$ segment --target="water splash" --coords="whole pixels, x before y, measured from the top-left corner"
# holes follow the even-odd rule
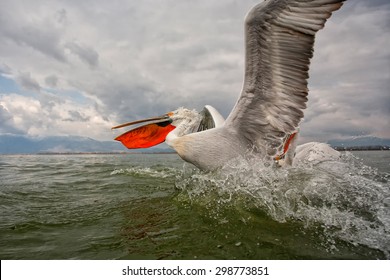
[[[111,176],[121,174],[128,175],[136,177],[145,177],[162,178],[166,178],[173,177],[178,173],[177,169],[173,168],[166,167],[162,168],[156,167],[149,168],[151,167],[141,167],[137,166],[135,167],[131,167],[123,169],[117,169],[113,170],[110,174]]]
[[[390,188],[388,178],[390,174],[384,174],[373,168],[365,165],[360,160],[349,153],[341,154],[337,152],[328,157],[324,157],[324,153],[319,152],[311,147],[306,152],[306,157],[299,158],[294,167],[285,169],[278,168],[259,162],[239,159],[231,162],[217,172],[203,173],[185,165],[184,171],[176,176],[176,186],[181,192],[179,197],[183,200],[187,199],[191,203],[204,206],[210,211],[209,215],[226,222],[227,217],[223,217],[223,209],[245,205],[246,209],[254,208],[258,209],[276,221],[283,223],[292,221],[301,223],[305,228],[317,228],[323,231],[331,248],[334,247],[335,240],[341,240],[353,245],[361,245],[380,250],[385,254],[386,258],[390,258]]]

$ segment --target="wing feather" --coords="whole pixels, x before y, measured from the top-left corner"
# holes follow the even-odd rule
[[[219,127],[223,125],[224,121],[225,121],[221,114],[213,107],[210,105],[206,105],[200,113],[201,117],[201,121],[197,130],[198,132],[201,131]]]
[[[244,83],[241,94],[234,108],[225,122],[226,126],[233,127],[251,143],[258,148],[266,146],[266,152],[270,155],[274,155],[279,152],[282,146],[283,137],[296,131],[303,116],[303,111],[306,106],[308,90],[307,83],[310,60],[313,54],[313,49],[315,33],[323,27],[327,19],[331,16],[332,12],[340,8],[344,0],[274,0],[261,3],[252,8],[248,14],[245,21],[246,54]]]

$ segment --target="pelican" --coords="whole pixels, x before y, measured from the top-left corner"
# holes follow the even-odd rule
[[[208,105],[199,113],[194,110],[181,108],[160,116],[127,123],[113,127],[114,129],[142,123],[146,123],[115,138],[130,149],[147,148],[165,142],[176,151],[181,158],[203,170],[214,170],[224,166],[227,162],[238,157],[256,157],[260,160],[276,162],[280,165],[292,165],[299,131],[299,125],[304,115],[303,111],[306,107],[308,91],[307,83],[310,60],[313,54],[313,48],[316,32],[322,28],[331,14],[342,6],[344,0],[267,0],[253,7],[245,17],[245,72],[242,90],[234,107],[226,120],[221,115],[214,107]]]

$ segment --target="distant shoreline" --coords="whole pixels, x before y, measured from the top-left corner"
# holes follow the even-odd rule
[[[176,152],[172,151],[174,152],[48,152],[28,153],[18,153],[0,154],[1,155],[121,155],[140,154],[176,154]]]
[[[151,154],[149,155],[157,154],[155,155],[162,154],[176,154],[176,152],[174,151],[169,151],[165,152],[161,151],[163,152],[49,152],[27,153],[18,153],[0,154],[1,155],[57,155],[130,155],[139,154],[137,155],[146,154]],[[334,149],[338,151],[390,151],[390,147],[386,146],[381,146],[359,147],[340,147],[336,146],[338,147],[331,147]]]
[[[332,146],[332,148],[338,151],[388,151],[390,150],[390,146],[353,146],[349,147],[337,146]]]

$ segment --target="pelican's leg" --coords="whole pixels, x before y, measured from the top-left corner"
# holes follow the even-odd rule
[[[293,162],[293,160],[295,156],[295,152],[297,145],[298,141],[298,137],[299,129],[297,132],[290,134],[292,135],[287,136],[283,146],[283,153],[275,157],[275,160],[278,166],[291,166]]]

